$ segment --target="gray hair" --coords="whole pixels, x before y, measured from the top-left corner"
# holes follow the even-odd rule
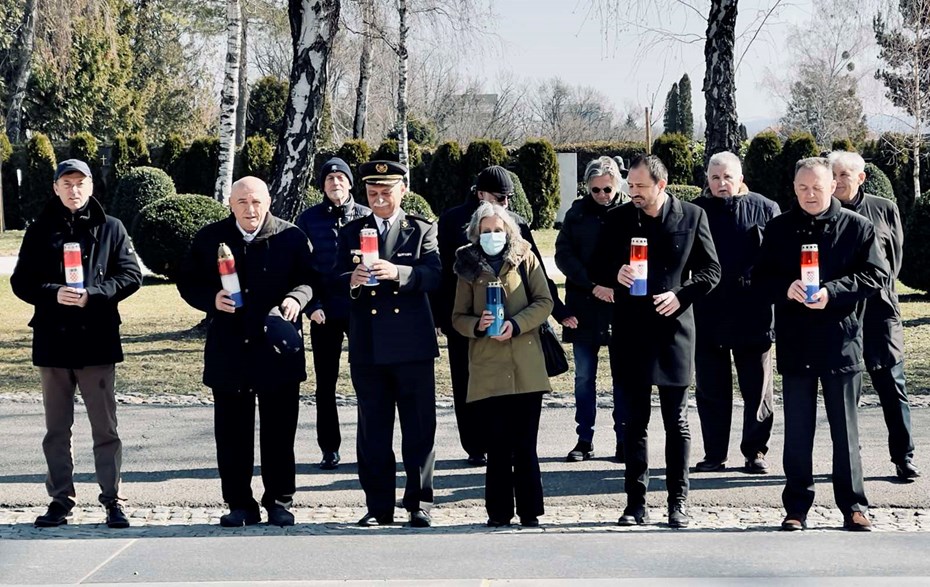
[[[738,156],[731,152],[725,151],[716,153],[710,157],[707,166],[707,174],[710,175],[710,169],[715,166],[722,166],[736,171],[738,175],[742,175],[742,165]]]
[[[832,168],[829,160],[824,157],[811,157],[798,160],[795,166],[795,177],[801,169],[809,169],[824,168],[832,174]]]
[[[474,244],[478,243],[480,239],[480,226],[482,221],[487,218],[498,217],[502,221],[509,243],[520,237],[520,230],[512,216],[506,209],[499,205],[482,201],[471,218],[466,228],[466,236],[469,241]]]
[[[605,156],[601,156],[589,162],[584,173],[584,182],[587,186],[593,178],[604,176],[609,176],[612,180],[613,187],[618,187],[622,179],[617,162],[612,158]]]
[[[834,151],[829,154],[828,159],[832,168],[839,164],[844,168],[856,174],[865,172],[865,162],[863,158],[860,154],[854,152],[840,151]]]

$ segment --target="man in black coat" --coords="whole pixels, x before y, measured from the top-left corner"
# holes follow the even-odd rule
[[[350,371],[358,402],[358,429],[357,450],[360,482],[365,493],[368,511],[358,522],[362,527],[393,523],[396,476],[396,458],[392,448],[395,408],[399,414],[402,436],[402,458],[406,475],[406,486],[402,502],[412,527],[427,527],[431,525],[430,511],[433,500],[434,443],[436,424],[434,363],[439,351],[427,293],[439,288],[441,270],[434,223],[422,217],[404,213],[400,203],[406,190],[407,167],[391,161],[373,161],[360,165],[359,171],[373,215],[350,222],[339,234],[338,264],[346,295],[351,296],[349,342]],[[360,232],[370,228],[377,233],[379,258],[367,268],[362,261]],[[376,285],[368,284],[372,275],[377,281]]]
[[[860,214],[871,220],[881,249],[889,266],[890,276],[881,292],[867,300],[863,322],[864,361],[871,381],[879,397],[888,431],[888,445],[891,461],[895,464],[897,476],[904,481],[921,475],[913,463],[914,445],[911,429],[910,406],[905,384],[904,365],[904,333],[895,281],[901,269],[904,235],[898,208],[893,201],[865,193],[862,186],[866,178],[864,161],[859,153],[835,152],[829,156],[837,186],[834,195],[844,207]]]
[[[780,213],[777,203],[745,188],[740,160],[731,152],[720,152],[710,158],[707,169],[708,193],[692,202],[706,212],[722,272],[721,281],[713,291],[694,305],[696,341],[695,348],[696,399],[705,451],[704,459],[696,464],[695,471],[704,472],[723,470],[727,465],[733,404],[733,363],[735,367],[743,402],[742,435],[740,449],[745,459],[746,473],[767,474],[769,469],[765,458],[773,424],[773,385],[771,348],[774,337],[772,305],[749,292],[751,269],[760,249],[762,232],[767,222]]]
[[[46,487],[52,500],[46,513],[35,520],[36,527],[54,527],[67,523],[76,495],[73,480],[72,434],[75,389],[79,386],[91,426],[96,477],[101,490],[98,500],[106,507],[106,524],[112,528],[124,528],[130,525],[119,502],[122,444],[117,431],[116,402],[114,390],[115,364],[123,360],[120,337],[118,303],[139,289],[142,279],[140,268],[125,229],[120,221],[106,214],[93,195],[93,177],[86,162],[70,158],[57,166],[52,187],[56,197],[49,200],[42,213],[26,231],[11,281],[14,295],[34,306],[34,314],[29,324],[33,331],[32,357],[41,377],[46,428],[43,448],[48,466]],[[82,275],[68,270],[64,264],[66,243],[79,246],[76,255]]]
[[[784,468],[787,482],[782,496],[786,514],[781,528],[790,531],[805,529],[807,513],[815,500],[812,456],[816,419],[818,380],[822,386],[824,403],[830,427],[833,449],[832,477],[835,500],[844,516],[844,528],[856,531],[870,530],[859,446],[857,408],[863,367],[862,318],[866,298],[882,290],[889,272],[870,220],[842,208],[839,201],[831,196],[837,186],[826,158],[808,158],[797,162],[794,184],[798,205],[767,223],[760,255],[751,275],[755,293],[774,304],[777,366],[782,375],[785,428]],[[818,291],[807,294],[800,265],[802,245],[816,245],[819,257],[819,281],[815,271],[805,268],[803,277]]]
[[[446,337],[447,343],[456,419],[461,444],[467,455],[467,462],[474,466],[486,466],[486,451],[484,434],[473,405],[466,402],[468,383],[468,339],[457,333],[451,325],[452,308],[456,290],[457,277],[453,270],[457,248],[470,244],[465,234],[465,229],[481,201],[501,205],[507,210],[510,198],[514,195],[514,184],[507,170],[500,166],[489,166],[479,173],[467,201],[442,213],[438,221],[438,243],[442,266],[441,286],[430,297],[434,322]],[[520,236],[529,243],[532,251],[542,263],[543,259],[525,219],[512,211],[508,210],[520,229]],[[554,302],[553,317],[561,323],[570,318],[558,295],[558,288],[547,275],[547,283]]]
[[[231,511],[220,519],[221,526],[230,527],[257,524],[262,517],[251,490],[256,398],[260,415],[261,474],[265,492],[260,503],[267,511],[269,524],[284,526],[294,525],[294,517],[288,510],[297,487],[294,447],[298,416],[300,383],[306,379],[301,312],[311,298],[315,279],[309,244],[304,233],[292,224],[272,216],[269,211],[271,200],[266,184],[256,177],[244,177],[233,184],[229,203],[233,216],[208,225],[197,233],[177,284],[180,294],[188,304],[208,314],[210,321],[204,355],[203,383],[213,390],[217,457],[223,496]],[[238,307],[232,296],[237,293],[224,288],[218,268],[218,250],[224,243],[232,252],[243,302]]]
[[[649,480],[647,429],[651,414],[651,392],[653,384],[658,387],[662,416],[666,433],[666,483],[668,491],[668,524],[673,528],[687,527],[691,521],[684,509],[689,487],[688,476],[690,441],[687,413],[687,391],[693,376],[694,302],[713,289],[720,279],[720,269],[705,212],[698,207],[681,201],[665,192],[668,170],[657,156],[640,156],[631,163],[628,179],[632,201],[610,212],[602,228],[593,262],[597,269],[597,283],[614,289],[615,310],[610,351],[622,361],[618,369],[627,418],[624,437],[626,467],[625,476],[626,507],[618,522],[621,526],[641,524],[647,520],[646,497]],[[648,271],[645,275],[647,295],[633,296],[631,287],[637,277],[630,260],[632,238],[646,238],[648,245]]]
[[[310,319],[310,334],[316,383],[316,420],[318,444],[323,454],[320,468],[324,470],[336,469],[340,461],[341,438],[336,400],[336,391],[343,340],[349,329],[349,299],[341,287],[336,265],[339,230],[353,220],[370,215],[370,209],[355,202],[351,194],[353,175],[348,165],[341,158],[332,158],[322,165],[317,186],[325,195],[324,201],[306,210],[298,217],[296,224],[307,236],[311,244],[314,271],[320,276],[320,283],[314,290],[314,296],[305,310]]]

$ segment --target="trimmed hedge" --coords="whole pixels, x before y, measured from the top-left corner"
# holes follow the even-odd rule
[[[145,136],[141,133],[136,133],[127,137],[127,142],[130,165],[130,167],[140,167],[149,166],[152,164],[148,145]]]
[[[874,195],[895,201],[895,196],[891,182],[887,176],[875,165],[871,163],[867,163],[865,167],[866,179],[863,185],[865,192]]]
[[[926,292],[930,292],[930,191],[926,191],[915,203],[910,212],[904,215],[907,238],[906,246],[899,278],[906,286]]]
[[[776,201],[778,200],[780,176],[779,159],[782,148],[781,140],[774,132],[766,131],[756,135],[749,144],[743,164],[744,178],[749,189]]]
[[[508,155],[506,150],[501,142],[497,140],[480,139],[471,142],[464,154],[462,164],[462,178],[469,188],[473,184],[478,174],[484,169],[492,165],[506,166]]]
[[[145,206],[140,212],[132,233],[133,243],[143,263],[153,272],[174,280],[178,277],[182,261],[185,257],[196,233],[208,224],[222,220],[231,214],[228,208],[210,197],[194,194],[184,194],[167,196]]]
[[[159,167],[174,178],[177,165],[183,156],[186,149],[183,138],[177,134],[171,134],[166,139],[162,147],[159,162]]]
[[[24,225],[28,225],[35,220],[44,208],[49,198],[54,196],[52,189],[54,174],[57,163],[53,147],[48,137],[41,133],[36,133],[26,144],[25,154],[26,164],[23,173],[22,188],[20,192],[20,213]]]
[[[369,161],[372,157],[372,148],[365,140],[349,140],[344,142],[335,155],[344,160],[348,165],[354,174],[360,164]]]
[[[399,161],[399,148],[398,141],[393,139],[385,139],[379,146],[378,150],[371,156],[370,160],[378,160]],[[421,164],[422,160],[421,151],[419,147],[414,141],[408,140],[408,167],[412,169],[414,167]]]
[[[214,137],[203,137],[193,141],[190,146],[178,162],[173,178],[179,192],[205,195],[212,197],[215,192],[219,161],[219,139]]]
[[[107,178],[108,183],[111,192],[115,191],[121,177],[131,168],[129,147],[125,135],[117,135],[114,140],[111,146],[110,157],[110,172]]]
[[[652,147],[652,154],[660,158],[668,170],[669,175],[668,182],[674,185],[691,185],[693,177],[694,158],[690,138],[678,133],[662,134],[655,140]]]
[[[406,213],[422,216],[434,222],[437,218],[426,199],[414,192],[408,190],[402,198],[401,207]]]
[[[856,149],[852,142],[849,138],[843,138],[841,139],[836,139],[832,142],[831,151],[837,151],[856,152]]]
[[[796,132],[789,136],[782,149],[779,159],[779,166],[781,170],[781,175],[778,188],[777,202],[782,210],[789,210],[795,201],[794,185],[795,167],[798,161],[806,158],[819,156],[820,150],[811,132]]]
[[[245,143],[239,153],[239,160],[238,173],[236,179],[246,176],[255,176],[267,182],[270,180],[272,159],[274,154],[274,148],[269,141],[260,135],[247,138]]]
[[[466,195],[467,189],[470,185],[463,176],[463,154],[459,143],[455,141],[450,141],[439,145],[433,155],[429,165],[427,189],[424,195],[433,210],[440,214],[446,210],[461,203]]]
[[[533,211],[534,219],[531,226],[535,229],[544,229],[553,227],[560,203],[559,169],[555,151],[550,143],[542,138],[538,140],[529,140],[517,150],[515,155],[517,174],[524,178],[523,186]]]
[[[173,181],[163,170],[151,167],[136,167],[128,171],[119,182],[110,206],[110,213],[121,220],[131,230],[138,214],[146,206],[160,199],[177,194]]]
[[[702,188],[690,185],[670,184],[666,186],[666,192],[685,202],[691,202],[700,197],[702,193]]]
[[[81,160],[88,164],[92,172],[94,183],[94,197],[104,204],[107,202],[106,182],[103,178],[98,142],[94,136],[88,132],[80,132],[71,137],[69,144],[69,148],[68,157]]]
[[[514,194],[509,200],[508,209],[522,217],[528,225],[532,226],[534,220],[533,211],[528,199],[521,180],[513,171],[507,171],[514,184]]]

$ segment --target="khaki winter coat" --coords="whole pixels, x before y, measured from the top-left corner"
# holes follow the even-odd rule
[[[539,338],[538,330],[552,311],[553,303],[541,265],[525,240],[518,238],[508,243],[500,275],[495,275],[478,244],[469,244],[457,250],[454,270],[458,278],[452,318],[453,326],[461,335],[469,338],[469,381],[467,401],[472,402],[491,397],[551,390]],[[476,333],[476,327],[486,306],[487,284],[500,279],[502,285],[506,319],[514,321],[520,333],[504,343]],[[528,279],[529,299],[518,268],[522,262]]]

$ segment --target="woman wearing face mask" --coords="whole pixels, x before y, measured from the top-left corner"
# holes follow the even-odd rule
[[[469,340],[469,378],[467,402],[475,402],[488,437],[487,469],[485,502],[489,518],[487,524],[493,527],[509,525],[514,515],[514,496],[516,500],[516,512],[523,526],[537,527],[543,511],[542,483],[536,447],[543,393],[551,389],[540,344],[538,330],[552,310],[553,303],[541,265],[527,242],[519,236],[519,229],[505,209],[498,205],[484,202],[478,206],[465,231],[471,243],[457,250],[454,270],[458,278],[452,319],[453,327]],[[493,336],[487,333],[495,317],[486,308],[488,283],[497,281],[501,283],[504,318],[501,334]]]

